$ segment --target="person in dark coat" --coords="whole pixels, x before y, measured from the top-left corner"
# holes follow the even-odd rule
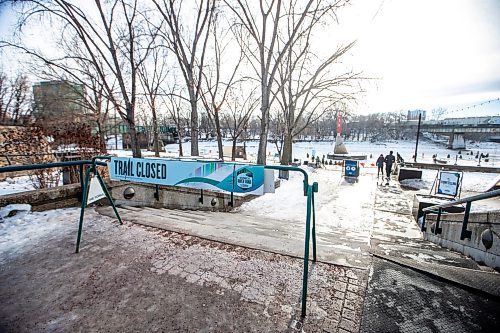
[[[384,160],[384,161],[386,165],[386,174],[388,180],[390,178],[390,174],[392,170],[392,166],[395,162],[395,156],[393,155],[393,151],[390,151],[389,155],[386,156]]]
[[[381,174],[383,177],[383,172],[384,158],[383,153],[382,155],[381,153],[376,162],[377,168],[378,166],[377,179]]]

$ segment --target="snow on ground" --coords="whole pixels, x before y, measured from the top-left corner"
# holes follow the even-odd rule
[[[3,253],[6,258],[12,255],[17,254],[25,248],[28,243],[37,243],[38,239],[42,238],[50,234],[53,237],[57,238],[59,233],[65,232],[65,228],[60,228],[61,224],[71,223],[75,225],[75,236],[76,238],[77,223],[80,213],[80,209],[76,208],[58,209],[41,212],[31,212],[31,205],[8,205],[0,209],[0,253]],[[0,264],[3,262],[0,257]],[[86,219],[90,218],[86,215]]]
[[[309,183],[318,182],[319,190],[315,195],[316,218],[318,231],[331,232],[340,228],[358,234],[356,237],[368,241],[373,219],[373,208],[375,184],[372,180],[373,170],[362,172],[358,182],[352,183],[346,182],[342,176],[340,167],[328,166],[328,169],[317,169],[305,168],[309,175]],[[266,194],[244,204],[239,208],[239,212],[252,216],[303,223],[306,217],[307,203],[307,197],[303,195],[303,174],[291,172],[289,180],[282,180],[281,184],[274,194]]]
[[[18,177],[10,178],[8,176],[4,181],[0,181],[0,195],[4,195],[34,190],[38,188],[34,185],[39,183],[38,182],[35,176],[31,180],[29,176],[22,176]],[[63,182],[62,175],[56,175],[56,173],[61,173],[56,171],[53,178],[56,179],[58,176],[58,186],[62,186]]]
[[[462,183],[462,192],[482,192],[487,191],[489,187],[500,175],[493,173],[465,172],[463,176]],[[437,175],[438,171],[436,170],[422,170],[422,179],[410,179],[401,181],[401,184],[410,187],[417,189],[426,190],[430,191]]]
[[[301,221],[305,220],[305,214],[307,202],[307,197],[303,195],[303,175],[298,172],[289,172],[289,180],[282,180],[280,187],[276,189],[276,193],[268,193],[242,205],[238,210],[245,214],[267,218],[282,220]],[[303,169],[310,174],[311,169],[307,167]]]
[[[432,155],[437,154],[438,159],[448,160],[448,164],[454,164],[457,159],[457,164],[464,165],[477,165],[478,161],[475,157],[477,153],[489,154],[489,162],[484,162],[484,158],[480,161],[482,166],[500,166],[500,144],[491,142],[481,142],[467,143],[469,149],[461,151],[462,159],[458,158],[460,151],[448,149],[444,145],[428,141],[420,141],[417,156],[419,162],[433,163]],[[367,155],[369,163],[374,163],[377,158],[380,154],[386,155],[392,150],[394,154],[399,153],[405,161],[411,161],[415,151],[415,140],[402,140],[398,141],[389,141],[376,143],[372,143],[368,141],[345,141],[348,152],[354,154],[363,154]],[[295,142],[293,148],[293,157],[302,160],[307,159],[307,154],[321,157],[333,152],[334,146],[332,142]],[[204,156],[217,157],[217,141],[200,141],[199,144],[200,155]],[[258,146],[258,141],[250,141],[246,143],[247,154],[250,161],[255,163]],[[178,144],[170,144],[165,146],[165,156],[178,156]],[[268,143],[267,147],[268,157],[270,161],[277,160],[276,155],[278,152],[274,143]],[[185,155],[189,155],[190,149],[190,141],[183,144],[183,151]],[[223,146],[232,144],[228,141],[224,141]],[[472,150],[475,155],[466,155]],[[450,158],[446,157],[450,154]]]
[[[378,143],[347,141],[346,145],[349,152],[355,154],[366,154],[368,159],[364,163],[366,167],[372,166],[380,154],[387,154],[391,150],[398,153],[407,161],[411,161],[415,147],[415,141],[391,141]],[[419,144],[418,155],[418,161],[432,163],[432,155],[437,154],[439,159],[449,160],[448,164],[454,164],[458,152],[447,148],[443,145],[428,141],[424,141]],[[331,142],[296,142],[294,146],[294,157],[302,161],[307,159],[307,154],[323,157],[334,150]],[[464,173],[463,192],[484,192],[499,174],[473,173]],[[489,142],[469,142],[468,146],[476,153],[489,154],[489,162],[482,161],[480,165],[487,166],[500,167],[500,144]],[[20,177],[13,179],[8,179],[0,183],[0,195],[25,191],[34,189],[30,182],[28,177]],[[417,189],[428,190],[432,187],[437,170],[423,170],[423,176],[421,181],[411,180],[404,181],[403,184]],[[217,158],[217,141],[200,141],[200,156],[212,158]],[[251,141],[246,143],[248,162],[257,162],[258,141]],[[461,159],[457,159],[457,163],[461,165],[478,165],[475,155],[466,155],[467,151],[463,150]],[[165,147],[165,152],[161,152],[161,157],[178,157],[178,144],[170,144]],[[276,146],[268,142],[268,163],[279,163]],[[120,156],[131,156],[131,150],[109,150],[110,154]],[[189,155],[190,147],[190,141],[182,144],[185,155]],[[154,157],[154,152],[142,150],[143,157]],[[224,141],[224,145],[231,145],[230,141]]]
[[[8,194],[21,192],[34,190],[34,187],[28,176],[21,176],[23,177],[8,178],[4,181],[0,182],[0,195],[4,195]]]

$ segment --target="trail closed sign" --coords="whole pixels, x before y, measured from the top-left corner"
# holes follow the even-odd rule
[[[185,161],[142,158],[113,157],[109,163],[110,177],[113,180],[125,180],[159,185],[182,186],[200,189],[204,189],[260,195],[264,194],[264,166],[232,163],[216,162]]]

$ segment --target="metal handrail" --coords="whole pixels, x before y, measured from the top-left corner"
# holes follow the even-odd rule
[[[52,163],[42,164],[20,165],[0,167],[0,173],[7,172],[21,171],[25,171],[39,169],[43,169],[59,167],[63,167],[79,165],[89,165],[93,164],[93,160],[81,160],[77,161],[55,162]],[[106,166],[106,163],[102,162],[96,162],[97,165]]]
[[[305,234],[304,258],[303,275],[301,315],[302,319],[306,316],[307,304],[307,295],[309,271],[309,255],[310,241],[312,237],[313,260],[315,263],[317,259],[316,242],[316,232],[314,194],[318,192],[318,183],[309,184],[309,176],[306,171],[299,167],[276,165],[265,165],[264,168],[267,169],[277,170],[294,171],[302,173],[304,178],[303,183],[303,190],[304,194],[307,198],[306,227]],[[100,163],[96,160],[100,159],[111,160],[111,156],[97,156],[92,159],[92,163]],[[82,218],[80,221],[80,226],[77,245],[79,243],[81,230]],[[232,197],[233,193],[231,191],[231,202],[233,201]],[[115,211],[118,217],[118,212]],[[83,213],[83,207],[82,209],[82,215]]]
[[[467,238],[470,240],[473,232],[467,229],[471,206],[472,202],[500,196],[500,189],[480,194],[452,201],[448,203],[439,204],[427,207],[422,210],[423,214],[422,219],[421,231],[424,232],[428,229],[425,224],[427,214],[432,213],[437,214],[436,223],[433,234],[437,235],[442,233],[442,229],[440,226],[441,218],[444,208],[446,208],[465,203],[466,204],[460,237],[460,240],[463,240]]]
[[[76,253],[78,253],[80,244],[83,224],[84,211],[87,201],[88,191],[90,176],[92,173],[96,176],[121,225],[122,221],[116,208],[109,192],[106,187],[102,178],[97,170],[96,166],[107,166],[107,163],[97,160],[111,160],[112,156],[96,156],[89,160],[71,161],[43,164],[23,165],[0,167],[0,173],[5,172],[20,171],[72,166],[76,165],[80,166],[80,179],[82,191],[82,203],[76,243]],[[305,317],[307,306],[307,295],[309,271],[309,255],[310,241],[312,237],[313,262],[317,261],[316,243],[316,232],[314,194],[318,192],[318,183],[309,184],[309,178],[306,171],[298,167],[289,166],[265,165],[265,169],[292,171],[301,172],[304,178],[303,183],[303,192],[307,199],[306,227],[305,234],[304,258],[302,296],[301,317]],[[89,165],[84,172],[84,165]]]
[[[436,209],[442,208],[446,208],[451,207],[455,205],[464,203],[476,201],[490,198],[498,196],[500,196],[500,189],[498,190],[491,191],[477,195],[472,196],[460,199],[448,203],[440,204],[439,204],[422,209],[423,212],[430,212]]]

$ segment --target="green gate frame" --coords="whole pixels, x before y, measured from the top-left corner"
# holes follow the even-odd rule
[[[81,209],[77,236],[75,253],[79,253],[83,224],[84,213],[87,202],[90,177],[91,174],[96,175],[105,195],[112,207],[121,226],[123,223],[112,198],[98,170],[97,166],[108,166],[108,164],[97,160],[111,160],[111,156],[97,156],[90,160],[84,160],[43,164],[23,165],[0,167],[0,173],[6,172],[19,171],[74,166],[79,166],[80,172],[80,182],[82,190]],[[316,240],[315,215],[314,193],[318,193],[318,183],[309,184],[308,174],[302,169],[298,167],[288,166],[264,165],[265,169],[289,171],[299,172],[303,174],[303,193],[307,198],[306,228],[305,233],[304,260],[301,313],[302,318],[306,317],[307,301],[307,292],[309,272],[309,255],[311,235],[312,230],[313,263],[317,261]],[[84,175],[84,167],[85,169],[85,178]],[[312,229],[311,226],[311,219],[312,221]]]
[[[283,166],[265,165],[264,168],[266,169],[290,171],[294,171],[302,173],[304,177],[303,186],[304,196],[307,196],[306,230],[305,231],[304,260],[303,280],[301,316],[303,319],[306,315],[307,305],[307,294],[309,270],[309,253],[311,233],[312,232],[313,262],[317,261],[316,241],[315,212],[314,193],[318,193],[318,183],[309,184],[308,175],[304,170],[298,167],[288,166]],[[311,218],[312,219],[312,231],[311,229]]]
[[[81,236],[83,227],[83,221],[85,209],[87,205],[90,176],[92,173],[97,176],[100,185],[106,197],[111,205],[118,220],[120,225],[123,225],[123,223],[111,196],[101,176],[98,171],[97,165],[98,165],[97,159],[108,159],[108,157],[97,156],[93,158],[90,166],[86,167],[85,174],[85,179],[82,185],[82,196],[81,207],[77,237],[75,253],[79,253],[79,249],[81,240]],[[107,163],[103,163],[103,164],[107,167]],[[83,173],[80,174],[83,176]]]

